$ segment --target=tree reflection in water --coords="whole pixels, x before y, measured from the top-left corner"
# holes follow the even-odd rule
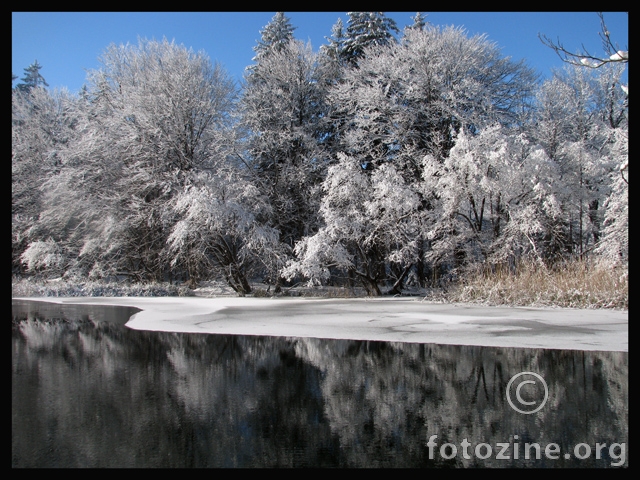
[[[12,461],[13,467],[414,467],[611,466],[606,448],[600,460],[576,458],[499,460],[494,455],[484,460],[460,455],[445,461],[437,454],[430,460],[426,441],[436,433],[439,446],[447,442],[458,445],[466,438],[471,444],[484,443],[512,442],[515,434],[523,442],[558,443],[562,452],[572,452],[576,443],[620,443],[628,441],[628,354],[623,352],[593,352],[273,337],[168,333],[129,330],[122,322],[136,310],[113,311],[114,307],[32,305],[14,302],[12,329]],[[549,401],[543,409],[529,416],[514,412],[506,401],[505,388],[510,378],[523,370],[541,374],[549,386]]]

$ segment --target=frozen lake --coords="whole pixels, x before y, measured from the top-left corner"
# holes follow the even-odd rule
[[[587,351],[578,349],[505,347],[428,343],[438,337],[452,342],[476,340],[521,343],[527,330],[534,340],[559,346],[565,342],[605,347],[602,330],[618,332],[607,341],[627,342],[615,315],[571,315],[574,324],[566,324],[547,311],[461,308],[400,300],[367,301],[236,299],[73,299],[48,299],[59,303],[13,300],[12,341],[12,467],[524,467],[611,467],[627,465],[628,419],[628,353],[623,351]],[[511,380],[526,370],[544,378],[545,389],[527,379],[515,390],[524,402],[536,402],[549,393],[540,409],[523,414],[512,407]],[[328,335],[397,338],[393,341],[320,338]],[[273,323],[277,326],[267,334],[255,334]],[[548,446],[558,447],[553,455],[546,455]],[[397,339],[425,340],[412,343]],[[546,454],[536,456],[536,447]]]

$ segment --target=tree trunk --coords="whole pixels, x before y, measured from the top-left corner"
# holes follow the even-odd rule
[[[417,271],[416,271],[418,279],[419,287],[423,288],[426,287],[426,280],[424,264],[424,240],[422,237],[419,242],[419,246],[418,255],[416,266]]]
[[[365,284],[365,288],[367,291],[368,296],[380,296],[383,294],[382,293],[380,289],[376,280],[374,279],[367,278]]]
[[[355,271],[355,272],[359,277],[363,286],[366,291],[368,296],[381,296],[382,293],[378,285],[377,279],[371,277],[361,272]]]
[[[401,291],[403,287],[402,285],[405,279],[413,265],[408,265],[404,270],[400,276],[396,281],[393,286],[389,291],[388,294],[391,295],[401,295],[402,293]]]

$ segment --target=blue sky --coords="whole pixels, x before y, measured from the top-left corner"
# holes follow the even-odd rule
[[[241,80],[245,67],[252,63],[253,48],[260,37],[260,31],[273,17],[275,12],[263,11],[259,12],[12,12],[12,72],[22,78],[25,69],[36,59],[43,66],[41,73],[51,88],[66,87],[73,92],[78,91],[85,82],[87,69],[95,69],[100,67],[98,58],[109,44],[137,44],[138,37],[159,40],[165,37],[196,51],[204,50],[213,61],[218,61],[237,81]],[[428,21],[435,25],[452,25],[464,27],[470,35],[484,33],[502,49],[503,54],[517,60],[524,59],[543,76],[548,76],[556,68],[562,68],[563,64],[556,54],[539,40],[538,33],[561,41],[567,49],[578,52],[583,46],[593,54],[600,54],[602,50],[599,36],[600,20],[596,12],[425,12]],[[331,28],[339,17],[347,24],[346,12],[324,12],[285,12],[295,29],[294,36],[298,39],[311,42],[314,51],[327,42],[325,38],[331,35]],[[605,20],[613,38],[624,51],[628,46],[628,15],[624,12],[605,12]],[[394,19],[400,29],[411,24],[416,12],[385,12]]]

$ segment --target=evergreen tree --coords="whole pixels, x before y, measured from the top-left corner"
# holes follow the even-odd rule
[[[293,39],[293,32],[296,28],[291,25],[289,18],[285,16],[284,12],[277,12],[269,23],[260,31],[261,35],[261,40],[259,40],[257,45],[253,48],[257,55],[252,60],[257,63],[266,55],[272,52],[277,52],[282,51],[285,46]]]
[[[322,53],[324,53],[330,60],[339,62],[344,48],[345,37],[344,26],[341,18],[339,18],[332,28],[332,37],[325,37],[329,43],[320,47]]]
[[[25,92],[29,92],[32,88],[40,86],[49,86],[42,75],[40,74],[40,70],[42,67],[36,59],[33,64],[28,67],[24,69],[24,77],[20,80],[24,83],[19,83],[16,88],[21,91]]]
[[[399,33],[399,30],[394,20],[385,16],[384,12],[348,12],[349,19],[346,31],[346,38],[344,43],[343,56],[350,64],[356,64],[359,59],[364,56],[364,48],[374,45],[382,46],[394,42],[395,38],[391,32]]]
[[[414,22],[409,28],[417,30],[423,30],[427,23],[426,20],[426,16],[423,16],[421,12],[417,12],[415,17],[411,17]]]

